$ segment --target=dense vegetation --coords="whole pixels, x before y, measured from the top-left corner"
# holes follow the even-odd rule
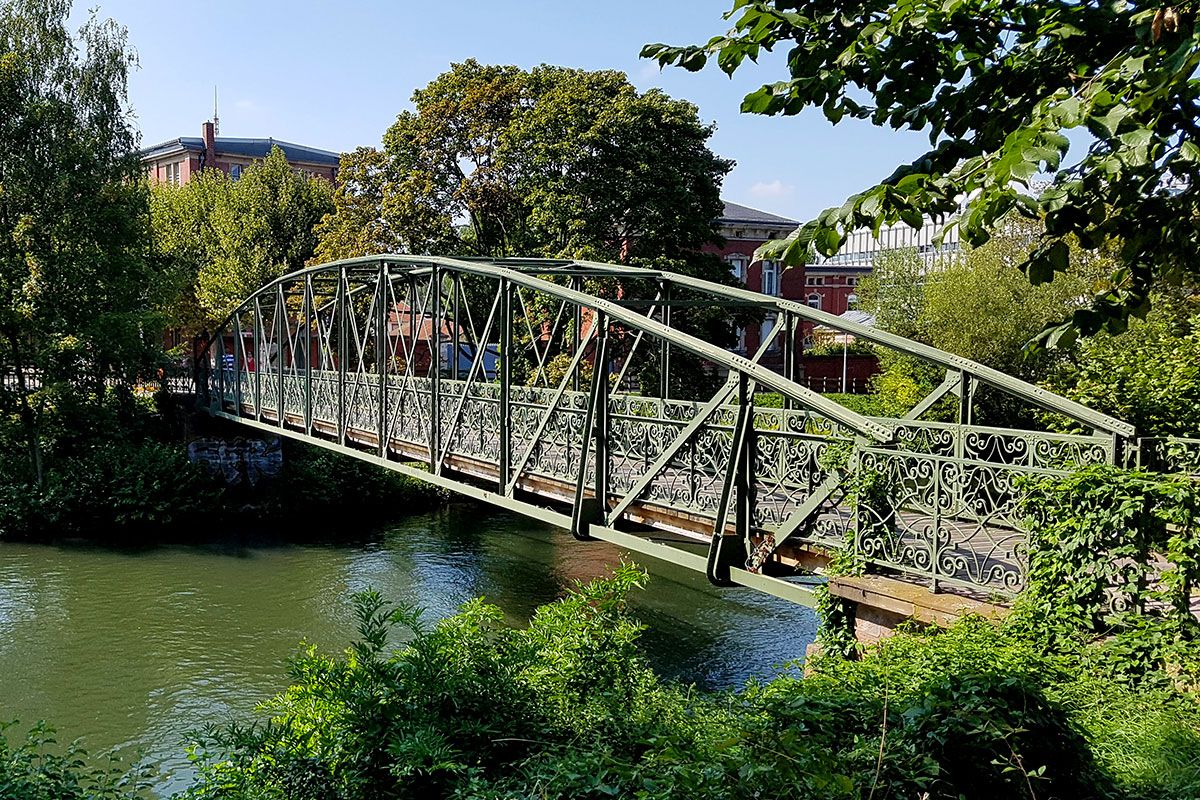
[[[625,599],[644,577],[626,566],[610,580],[580,587],[559,602],[540,608],[524,630],[505,627],[499,608],[474,600],[451,618],[431,624],[414,608],[392,608],[374,593],[358,595],[359,640],[340,657],[306,650],[293,662],[291,687],[265,706],[261,722],[214,732],[197,749],[201,773],[185,798],[519,798],[761,798],[1162,798],[1200,797],[1200,704],[1180,674],[1195,675],[1197,648],[1181,649],[1183,672],[1154,661],[1125,671],[1094,642],[1049,638],[1024,615],[1000,626],[970,617],[942,633],[908,630],[850,660],[831,653],[811,659],[806,677],[781,677],[734,692],[707,693],[662,681],[650,670],[638,646],[639,626],[625,611]],[[55,761],[46,767],[15,739],[0,755],[0,784],[13,798],[43,798],[74,781]]]
[[[1072,476],[1031,479],[1022,489],[1034,530],[1028,586],[1002,624],[969,617],[943,632],[911,629],[870,648],[845,644],[833,613],[824,619],[824,652],[808,661],[804,678],[787,675],[734,692],[707,694],[660,680],[648,667],[637,645],[639,627],[625,612],[625,598],[644,578],[629,566],[538,611],[524,630],[506,628],[498,608],[473,600],[452,618],[431,625],[413,608],[391,609],[374,593],[358,596],[359,642],[339,658],[306,651],[293,664],[293,685],[264,709],[270,721],[217,733],[204,743],[201,774],[187,798],[246,797],[335,798],[399,797],[896,798],[1200,798],[1200,627],[1188,604],[1200,576],[1200,488],[1192,481],[1099,467]],[[392,651],[396,626],[407,644]]]
[[[102,403],[72,403],[74,395],[64,395],[48,419],[44,458],[46,478],[42,486],[26,479],[20,450],[0,449],[0,540],[80,537],[112,542],[143,544],[208,535],[218,521],[271,521],[283,528],[298,520],[332,516],[353,509],[360,518],[380,517],[431,508],[444,501],[443,495],[423,482],[316,447],[285,440],[280,474],[255,484],[228,486],[223,478],[189,460],[182,436],[179,401],[164,392],[139,396],[119,387],[108,390]],[[13,423],[0,427],[0,442],[14,440]],[[218,429],[214,434],[229,437],[232,432]]]
[[[1049,283],[1032,286],[1015,266],[1031,248],[1038,226],[1014,222],[984,245],[942,260],[931,269],[913,249],[880,255],[860,290],[862,308],[875,315],[878,327],[985,364],[1132,423],[1145,436],[1200,436],[1200,343],[1200,286],[1186,281],[1172,290],[1155,290],[1153,307],[1143,318],[1133,317],[1120,335],[1103,332],[1051,350],[1029,346],[1043,328],[1077,309],[1094,281],[1116,263],[1111,256],[1091,256],[1079,250],[1071,270]],[[885,416],[902,416],[943,380],[944,372],[910,356],[878,347],[881,373],[874,378],[871,395],[856,401]],[[1071,429],[1069,420],[1043,417],[997,393],[983,392],[976,396],[975,419],[983,424]],[[948,401],[928,414],[931,419],[952,414]]]
[[[727,33],[694,46],[647,45],[642,55],[696,71],[712,61],[731,74],[766,51],[787,50],[783,80],[768,82],[744,98],[743,112],[787,116],[820,109],[833,125],[847,118],[928,135],[928,149],[878,182],[803,226],[789,239],[763,248],[791,263],[803,263],[813,251],[832,257],[852,231],[902,221],[919,228],[925,216],[953,219],[967,244],[977,247],[1002,228],[1001,222],[1013,214],[1045,225],[1032,248],[1015,263],[1035,285],[1048,282],[1073,267],[1080,249],[1091,255],[1118,248],[1121,261],[1087,292],[1092,301],[1072,310],[1066,323],[1045,329],[1050,344],[1069,344],[1079,332],[1118,331],[1149,306],[1152,290],[1199,278],[1194,257],[1200,195],[1200,164],[1196,104],[1200,88],[1200,28],[1193,4],[972,0],[883,0],[865,5],[832,0],[735,0],[726,16],[733,21]],[[1046,191],[1030,192],[1031,184],[1043,174],[1051,177]],[[1072,146],[1071,131],[1091,135],[1087,147]],[[962,198],[972,198],[969,208],[959,216]]]

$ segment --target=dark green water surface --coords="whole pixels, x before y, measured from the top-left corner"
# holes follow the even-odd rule
[[[171,545],[133,551],[83,546],[0,543],[0,720],[20,719],[20,730],[39,719],[51,721],[64,740],[82,736],[91,752],[116,748],[128,756],[140,752],[166,776],[157,789],[165,795],[184,786],[190,775],[183,745],[188,733],[208,723],[251,719],[255,706],[286,686],[286,662],[304,639],[328,651],[345,647],[353,630],[351,594],[371,586],[393,600],[419,603],[432,618],[448,615],[468,599],[482,594],[502,608],[512,625],[524,624],[535,607],[558,597],[574,582],[602,576],[623,554],[605,543],[577,543],[564,531],[468,505],[455,505],[435,513],[413,516],[364,534],[354,518],[318,531],[259,530],[191,546]],[[636,615],[649,627],[642,641],[655,668],[668,677],[708,688],[736,687],[752,677],[771,677],[777,665],[801,657],[817,626],[812,611],[745,589],[715,590],[698,574],[647,560],[651,580],[632,600]]]

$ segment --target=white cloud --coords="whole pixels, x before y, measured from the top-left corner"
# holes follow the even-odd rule
[[[749,188],[749,194],[760,199],[777,199],[791,196],[794,192],[795,188],[792,184],[785,184],[779,179],[769,182],[758,181]]]

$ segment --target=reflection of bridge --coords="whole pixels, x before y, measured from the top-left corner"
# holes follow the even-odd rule
[[[383,255],[304,269],[268,284],[242,303],[212,340],[208,397],[213,414],[345,452],[473,497],[568,528],[580,539],[597,538],[704,571],[715,583],[746,585],[806,603],[810,586],[787,580],[819,554],[851,548],[877,568],[934,586],[1010,594],[1021,586],[1023,532],[1014,508],[1018,478],[1125,459],[1135,431],[1130,425],[973,362],[875,329],[863,328],[796,303],[664,272],[589,262],[537,260],[488,261]],[[820,323],[945,368],[946,380],[903,419],[868,418],[797,384],[795,344],[805,323]],[[978,392],[996,392],[1071,420],[1088,434],[1071,435],[982,427],[971,423]],[[776,323],[753,358],[738,357],[689,333],[712,308]],[[783,352],[784,375],[768,370],[758,360],[773,349]],[[954,424],[919,420],[934,408],[953,409]],[[754,405],[755,392],[776,392],[782,408]],[[713,376],[706,397],[690,397],[703,376]]]

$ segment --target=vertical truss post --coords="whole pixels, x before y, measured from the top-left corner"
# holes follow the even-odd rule
[[[932,476],[933,492],[931,537],[929,544],[930,548],[931,592],[936,593],[940,591],[939,571],[940,559],[939,547],[943,539],[941,535],[942,525],[943,492],[942,469],[934,468]],[[899,515],[898,507],[894,514]],[[947,546],[949,542],[948,536],[946,540]]]
[[[582,340],[582,335],[581,331],[583,318],[581,305],[575,304],[574,309],[572,344],[572,352],[577,351]],[[571,277],[571,288],[575,291],[582,292],[582,279],[578,276]],[[572,379],[572,389],[579,392],[580,386],[579,375],[577,371]]]
[[[347,349],[347,327],[346,310],[348,304],[346,286],[347,281],[346,268],[339,266],[335,308],[337,317],[337,333],[338,337],[337,352],[337,381],[338,403],[337,436],[340,444],[345,445],[346,435],[346,367],[348,358]]]
[[[960,377],[959,408],[958,413],[958,421],[960,425],[972,425],[972,411],[974,392],[975,388],[973,379],[967,372],[961,372]]]
[[[218,378],[218,408],[225,411],[225,377],[224,354],[224,338],[220,329],[217,332],[217,358],[215,368]]]
[[[441,433],[441,361],[441,336],[443,311],[442,304],[442,275],[440,266],[434,264],[430,274],[432,301],[431,338],[432,347],[431,370],[431,399],[429,445],[429,469],[436,474],[440,473],[440,460],[437,456],[440,451]]]
[[[262,350],[262,317],[260,298],[255,294],[254,303],[254,322],[252,346],[254,350],[253,357],[255,361],[254,380],[254,390],[255,420],[261,422],[262,416],[261,375],[263,367],[261,362]]]
[[[458,381],[460,377],[459,372],[459,356],[461,344],[460,339],[460,305],[461,283],[461,273],[454,271],[453,276],[453,325],[452,334],[453,338],[452,375],[453,380]]]
[[[585,415],[572,514],[571,533],[577,540],[587,540],[591,538],[588,532],[591,523],[605,521],[608,485],[607,468],[607,413],[608,393],[606,368],[601,366],[607,363],[607,320],[597,310],[593,325],[603,324],[604,328],[593,328],[600,336],[597,342],[594,357],[592,385]],[[595,485],[593,498],[585,498],[585,492],[589,454],[595,447]],[[602,429],[600,419],[604,420]]]
[[[730,443],[730,449],[708,555],[706,572],[711,583],[720,586],[731,586],[730,568],[733,563],[743,563],[747,558],[753,499],[752,466],[750,462],[752,439],[748,429],[753,427],[753,386],[745,374],[738,374],[739,404]],[[727,535],[727,517],[731,498],[735,507],[735,535]]]
[[[312,345],[313,333],[316,327],[314,323],[316,315],[313,293],[311,275],[306,275],[302,300],[302,313],[304,329],[305,343],[304,394],[304,426],[307,435],[312,435],[313,415],[313,406]]]
[[[281,428],[285,426],[285,405],[284,350],[284,343],[287,337],[286,305],[283,292],[282,283],[277,285],[276,300],[276,318],[275,331],[277,358],[278,362],[276,373],[278,390],[276,400],[277,425]]]
[[[505,492],[509,482],[511,462],[511,391],[514,348],[513,341],[513,321],[512,286],[507,278],[502,278],[499,287],[501,304],[500,311],[501,329],[500,333],[501,347],[500,391],[499,404],[499,450],[498,479],[499,491]]]
[[[783,354],[784,377],[790,381],[795,381],[796,354],[795,349],[795,316],[792,311],[784,311]],[[790,396],[784,396],[784,410],[792,409],[792,401]]]
[[[241,318],[240,314],[235,313],[233,320],[236,337],[234,343],[234,368],[236,379],[234,386],[235,411],[238,416],[243,414],[242,401],[242,387],[241,374],[244,369],[248,370],[248,363],[245,357]]]
[[[377,408],[377,451],[380,458],[386,458],[388,452],[387,429],[387,341],[388,337],[386,300],[388,281],[388,267],[385,261],[380,260],[378,268],[376,291],[375,347],[376,361],[376,374],[378,387]]]
[[[974,390],[972,377],[964,371],[959,371],[958,376],[959,380],[958,389],[958,425],[955,431],[955,458],[964,458],[967,432],[965,428],[972,423],[972,409]]]
[[[739,378],[739,410],[746,418],[739,421],[742,428],[741,447],[735,473],[735,524],[736,536],[746,556],[751,552],[751,535],[755,498],[754,467],[755,439],[753,393],[756,387],[753,382],[748,381],[747,376],[743,374]]]
[[[665,337],[660,342],[659,366],[660,380],[660,399],[669,399],[670,389],[670,345]],[[671,327],[672,307],[671,301],[672,289],[670,282],[659,280],[659,291],[663,303],[661,315],[662,324],[667,327]]]
[[[606,523],[609,506],[609,490],[610,486],[608,441],[609,431],[609,393],[610,389],[608,353],[609,347],[609,322],[606,314],[597,312],[595,320],[599,337],[593,371],[595,414],[594,440],[595,444],[595,497],[598,505],[596,513],[599,522]]]

